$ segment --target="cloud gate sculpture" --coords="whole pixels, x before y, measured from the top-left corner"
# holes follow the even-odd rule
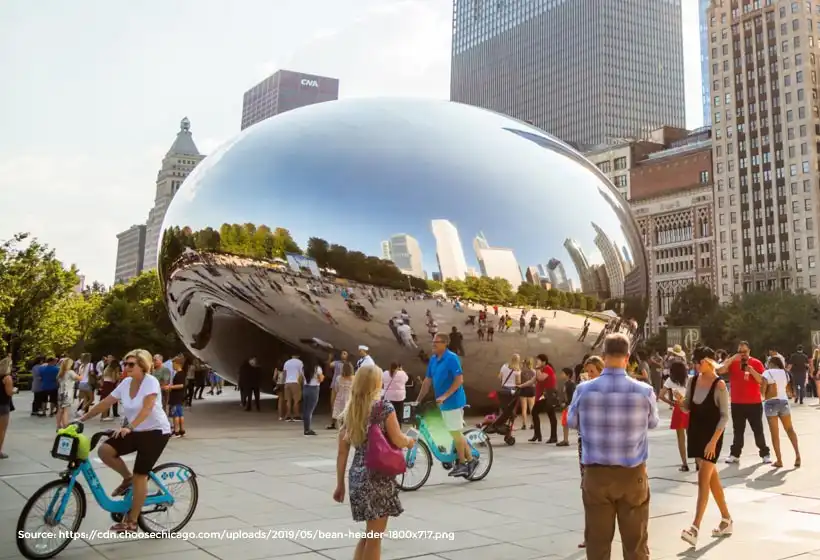
[[[514,352],[524,357],[546,353],[556,368],[575,365],[590,349],[606,322],[606,316],[592,317],[584,341],[585,310],[607,298],[646,298],[648,270],[640,236],[627,205],[599,170],[568,145],[527,124],[496,113],[466,105],[436,100],[363,99],[328,102],[288,112],[250,127],[204,160],[186,180],[167,211],[160,243],[159,269],[170,317],[186,346],[228,380],[236,380],[240,365],[254,355],[269,372],[292,352],[322,364],[346,349],[355,363],[358,346],[364,345],[382,368],[399,361],[412,377],[423,376],[433,332],[460,332],[465,385],[472,404],[481,404],[498,384],[497,371]]]

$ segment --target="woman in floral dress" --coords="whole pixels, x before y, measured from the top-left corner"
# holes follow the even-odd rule
[[[349,400],[354,379],[352,365],[349,363],[345,363],[342,368],[341,376],[334,383],[336,393],[332,413],[332,426],[336,425],[346,407]]]
[[[355,454],[348,473],[349,492],[353,521],[365,522],[367,535],[380,535],[385,531],[389,517],[399,516],[403,511],[398,494],[398,488],[394,478],[368,470],[364,463],[368,445],[368,431],[372,424],[379,425],[390,443],[399,448],[411,448],[416,442],[402,433],[393,405],[380,399],[383,371],[375,365],[361,367],[355,374],[349,401],[340,419],[342,424],[338,440],[337,471],[337,485],[333,495],[334,500],[340,503],[344,501],[345,491],[345,472],[351,447],[355,448]],[[381,553],[381,539],[377,537],[359,539],[353,559],[378,560]]]

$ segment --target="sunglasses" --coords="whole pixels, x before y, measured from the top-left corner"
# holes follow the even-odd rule
[[[124,365],[125,368],[129,368],[136,367],[138,364],[135,362],[125,362]]]

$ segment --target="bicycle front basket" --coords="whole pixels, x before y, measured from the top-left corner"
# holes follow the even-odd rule
[[[55,439],[51,452],[52,457],[69,462],[77,460],[80,444],[80,442],[78,438],[70,434],[58,434]]]

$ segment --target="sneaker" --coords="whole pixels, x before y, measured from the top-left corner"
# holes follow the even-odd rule
[[[295,421],[292,417],[288,417],[284,420],[286,420],[286,422],[293,422]]]
[[[304,432],[304,435],[309,436],[316,436],[317,434],[316,432],[312,430],[309,430]]]
[[[739,463],[739,458],[731,455],[725,460],[726,465],[727,464],[734,464]]]
[[[181,436],[181,434],[176,432],[174,432],[171,437],[174,438],[180,438]]]
[[[462,463],[457,463],[448,474],[448,476],[453,477],[467,477],[469,474],[469,465]]]
[[[0,452],[0,460],[4,459],[8,459],[8,455],[2,452]]]
[[[762,463],[765,464],[771,464],[772,462],[771,456],[767,455],[762,458]]]

